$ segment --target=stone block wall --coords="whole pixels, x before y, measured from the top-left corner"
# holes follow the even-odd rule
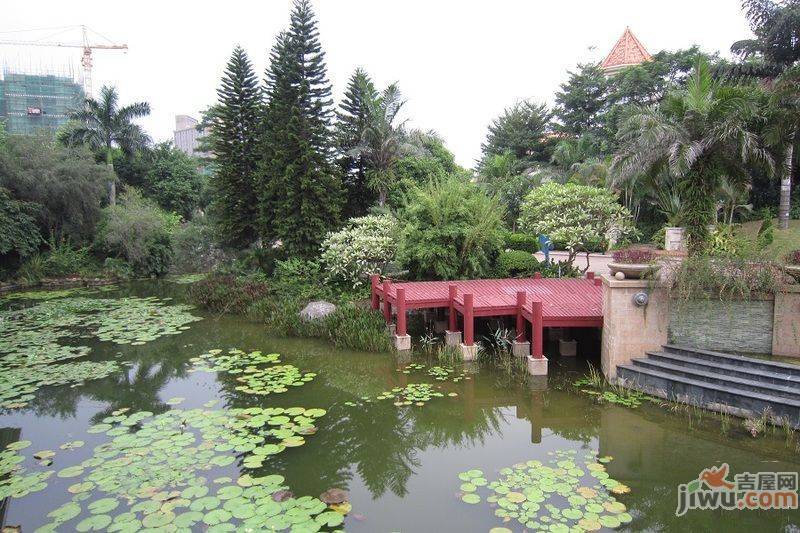
[[[775,311],[775,300],[771,297],[741,301],[696,300],[673,302],[670,311],[669,339],[671,343],[702,349],[739,353],[770,354],[773,350],[773,326]]]
[[[780,356],[800,357],[800,286],[795,285],[785,287],[775,295],[775,307],[772,354]]]
[[[652,282],[639,280],[628,280],[620,281],[603,275],[603,306],[604,317],[601,354],[602,369],[607,379],[615,379],[617,365],[629,363],[633,358],[643,358],[648,350],[658,350],[667,340],[667,336],[670,304],[667,291],[661,288],[652,287]],[[639,291],[648,294],[649,302],[646,306],[640,307],[635,304],[633,298]]]

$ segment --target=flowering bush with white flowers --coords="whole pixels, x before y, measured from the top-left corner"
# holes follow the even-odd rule
[[[391,215],[371,215],[350,219],[343,229],[328,234],[323,242],[321,259],[327,270],[327,275],[330,280],[348,282],[355,288],[367,283],[370,274],[381,274],[385,272],[389,262],[395,258],[397,247],[397,222]]]
[[[536,235],[547,235],[557,248],[563,248],[570,252],[570,262],[579,252],[604,251],[614,244],[636,236],[637,232],[630,212],[618,202],[613,192],[602,188],[573,184],[564,185],[552,182],[532,190],[525,198],[521,207],[519,225],[524,232]]]

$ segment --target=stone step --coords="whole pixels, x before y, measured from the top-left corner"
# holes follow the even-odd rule
[[[665,352],[702,359],[716,363],[739,366],[761,371],[780,373],[789,376],[800,378],[800,364],[783,363],[756,358],[730,354],[678,345],[667,344],[663,346]]]
[[[676,364],[652,358],[636,359],[632,361],[634,367],[650,369],[670,374],[674,374],[696,380],[703,381],[723,386],[735,387],[757,393],[782,397],[800,401],[800,383],[791,385],[769,383],[750,378],[720,373],[712,369]]]
[[[726,375],[789,387],[800,387],[800,377],[789,375],[781,371],[763,370],[726,362],[722,360],[712,360],[665,351],[651,351],[646,353],[650,359],[663,362]]]
[[[796,429],[800,429],[800,401],[769,394],[758,393],[738,387],[694,379],[676,374],[630,365],[619,365],[617,369],[617,375],[621,385],[673,401],[687,403],[711,410],[729,413],[744,417],[748,416],[759,417],[767,410],[774,416],[786,420]]]

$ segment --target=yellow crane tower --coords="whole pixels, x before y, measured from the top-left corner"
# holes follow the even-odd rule
[[[81,48],[83,51],[81,60],[81,64],[83,69],[83,85],[84,91],[87,97],[93,97],[92,86],[92,51],[95,49],[128,51],[128,44],[118,44],[90,29],[83,25],[79,26],[70,26],[58,28],[47,28],[47,30],[60,30],[54,34],[51,34],[50,37],[67,32],[71,30],[80,29],[81,33],[81,42],[56,42],[37,40],[0,40],[0,45],[25,46],[53,47],[64,48]],[[98,37],[106,41],[106,43],[91,42],[90,33],[94,36]]]

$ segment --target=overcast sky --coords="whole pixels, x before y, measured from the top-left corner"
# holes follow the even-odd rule
[[[552,103],[554,93],[577,62],[601,61],[628,25],[651,53],[698,44],[705,50],[727,52],[732,41],[751,35],[737,0],[483,0],[314,0],[330,80],[337,102],[354,67],[363,66],[380,86],[397,80],[408,102],[404,113],[411,126],[439,131],[461,165],[473,166],[490,121],[514,101],[529,98]],[[171,139],[175,114],[194,115],[214,101],[221,73],[235,43],[244,46],[262,77],[275,35],[288,25],[291,0],[227,1],[129,0],[4,0],[0,31],[83,24],[117,42],[128,43],[129,52],[95,51],[94,88],[108,83],[118,86],[123,102],[148,100],[153,112],[142,123],[155,140]],[[0,46],[0,56],[5,64],[60,69],[69,64],[78,72],[80,51]],[[0,39],[42,38],[56,30],[30,33],[0,34]],[[77,41],[78,31],[54,36],[54,40]]]

